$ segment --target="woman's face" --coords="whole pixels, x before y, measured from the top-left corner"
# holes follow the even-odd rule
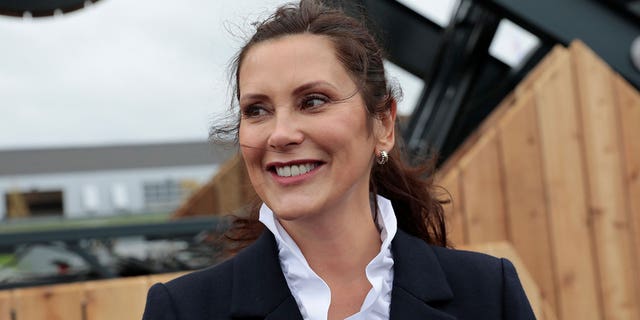
[[[239,71],[240,109],[242,114],[239,131],[239,141],[250,179],[258,195],[276,214],[280,219],[291,220],[317,216],[337,209],[357,210],[359,206],[369,206],[369,174],[376,150],[390,150],[389,139],[393,140],[393,118],[389,129],[384,126],[384,121],[374,120],[368,125],[368,117],[362,97],[357,91],[357,87],[336,56],[332,42],[326,37],[308,34],[301,34],[282,37],[255,45],[246,54]]]

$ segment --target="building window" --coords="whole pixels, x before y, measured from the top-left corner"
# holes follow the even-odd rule
[[[172,209],[176,208],[181,202],[185,194],[181,186],[180,182],[172,180],[162,180],[164,181],[146,182],[143,184],[145,204],[147,208],[157,209],[161,208]]]
[[[111,199],[113,206],[116,211],[128,211],[130,208],[130,201],[129,196],[126,185],[119,183],[114,183],[111,187]]]
[[[84,185],[82,188],[82,202],[84,210],[88,212],[94,213],[99,211],[101,205],[100,196],[100,192],[99,188],[95,185]]]

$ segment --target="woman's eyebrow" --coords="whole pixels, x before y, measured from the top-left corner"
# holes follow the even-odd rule
[[[293,95],[297,95],[307,90],[317,87],[327,87],[327,86],[333,89],[334,90],[338,90],[338,88],[332,84],[328,82],[324,81],[314,81],[312,82],[306,83],[298,87],[293,91]]]
[[[240,97],[239,101],[241,102],[247,100],[261,100],[268,99],[268,96],[264,94],[254,93],[248,93],[250,94],[245,94]]]

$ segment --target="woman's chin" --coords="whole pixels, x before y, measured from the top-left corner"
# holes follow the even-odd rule
[[[283,221],[291,222],[299,220],[309,216],[309,214],[303,210],[277,210],[279,211],[274,211],[274,213],[278,220]]]
[[[288,222],[303,221],[318,215],[317,209],[315,209],[307,203],[304,205],[290,203],[286,205],[277,205],[275,208],[271,208],[278,220]]]
[[[265,194],[266,197],[261,197],[279,220],[291,221],[310,216],[319,211],[322,206],[319,203],[318,199],[323,197],[319,197],[318,192],[308,192],[308,190],[298,190],[289,192],[269,193]]]

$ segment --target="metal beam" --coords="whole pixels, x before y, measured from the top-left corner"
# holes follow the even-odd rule
[[[378,39],[386,51],[388,59],[395,64],[420,78],[429,77],[432,72],[432,61],[437,60],[438,49],[441,45],[443,30],[440,26],[396,1],[364,0],[323,0],[326,4],[341,8],[346,12],[357,19],[364,20],[368,28]]]
[[[534,1],[526,0],[478,0],[480,2],[541,37],[551,39],[556,42],[567,45],[574,40],[579,39],[592,49],[614,69],[640,90],[640,71],[635,69],[631,61],[630,50],[633,40],[640,35],[640,23],[632,20],[603,1],[585,0],[538,0]]]
[[[99,0],[54,0],[56,1],[48,0],[0,0],[0,15],[4,15],[22,17],[26,11],[30,13],[32,17],[43,17],[55,15],[56,10],[60,10],[62,13],[66,13],[84,8],[85,4],[87,1],[95,3]]]
[[[56,242],[57,241],[69,243],[87,239],[104,239],[135,236],[173,238],[193,236],[205,230],[224,230],[228,224],[226,219],[214,216],[215,217],[207,217],[187,218],[166,222],[94,227],[24,232],[12,232],[0,233],[0,250],[12,249],[14,246],[27,244]]]
[[[440,58],[432,62],[434,73],[425,86],[425,91],[419,105],[415,110],[405,131],[405,138],[409,152],[419,159],[425,157],[432,151],[439,152],[443,147],[460,112],[465,113],[465,108],[470,107],[466,102],[476,85],[476,81],[483,66],[489,58],[488,49],[499,22],[498,17],[489,11],[475,4],[470,0],[462,0],[457,10],[452,21],[445,32],[443,45],[440,49]]]

